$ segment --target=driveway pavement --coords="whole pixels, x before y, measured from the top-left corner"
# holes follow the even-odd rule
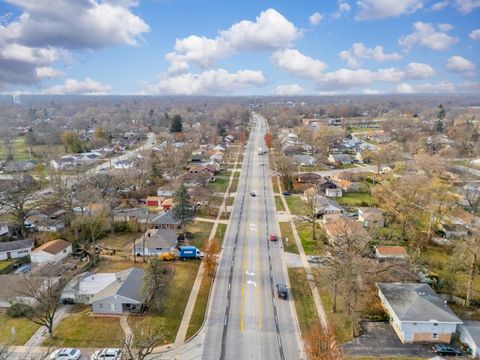
[[[376,358],[401,356],[408,357],[423,357],[427,359],[433,358],[435,355],[431,349],[431,345],[425,344],[402,344],[397,335],[389,323],[381,322],[364,322],[362,326],[364,333],[360,336],[347,343],[342,345],[346,354],[354,356],[371,356]]]

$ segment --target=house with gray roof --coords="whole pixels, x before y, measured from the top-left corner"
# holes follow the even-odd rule
[[[427,342],[438,343],[450,343],[452,334],[456,332],[457,328],[462,322],[448,306],[444,300],[438,295],[433,290],[428,284],[420,283],[377,283],[376,285],[379,291],[379,297],[387,313],[389,314],[392,326],[403,343]]]
[[[0,242],[0,260],[4,260],[15,259],[23,257],[30,256],[31,251],[34,245],[34,241],[31,239],[24,239],[22,240],[11,241],[5,242]]]
[[[332,164],[340,165],[347,164],[351,164],[352,162],[350,155],[346,154],[330,154],[328,158],[328,161]]]
[[[170,252],[176,247],[178,237],[175,230],[171,229],[148,229],[142,237],[136,239],[131,251],[132,255],[141,256],[156,256],[163,253]]]
[[[151,219],[150,223],[157,229],[176,229],[180,228],[180,221],[174,219],[173,215],[171,211],[167,211],[167,212],[160,214],[156,215]]]
[[[96,314],[113,314],[120,315],[129,312],[141,312],[143,309],[143,305],[142,288],[144,271],[139,268],[132,268],[115,273],[115,281],[100,291],[91,298],[92,312]]]

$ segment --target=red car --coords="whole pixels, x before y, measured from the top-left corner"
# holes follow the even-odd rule
[[[276,241],[278,240],[278,236],[274,234],[270,234],[269,236],[269,240],[272,241]]]

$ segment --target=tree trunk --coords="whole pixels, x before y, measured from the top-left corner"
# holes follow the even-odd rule
[[[469,270],[469,274],[467,286],[466,302],[466,306],[469,307],[471,303],[471,301],[473,286],[475,275],[475,268],[476,258],[477,258],[475,254],[471,254],[471,260]]]
[[[335,313],[337,312],[337,281],[338,280],[334,279],[332,291],[332,312]]]
[[[316,223],[315,219],[316,219],[315,215],[313,215],[312,218],[312,240],[316,240]]]

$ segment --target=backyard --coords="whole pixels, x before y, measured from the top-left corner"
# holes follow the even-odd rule
[[[286,196],[285,199],[289,208],[290,212],[295,215],[303,216],[307,215],[307,211],[305,203],[303,201],[299,195],[293,195],[289,196]]]
[[[340,205],[348,207],[362,207],[375,206],[375,202],[371,194],[367,192],[347,192],[343,193],[342,197],[334,198]]]

